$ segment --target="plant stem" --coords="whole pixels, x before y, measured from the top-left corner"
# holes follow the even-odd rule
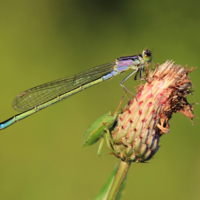
[[[107,200],[115,200],[117,197],[118,193],[120,190],[122,184],[127,174],[129,168],[131,164],[131,162],[125,162],[121,161],[121,162],[116,175],[109,192]]]

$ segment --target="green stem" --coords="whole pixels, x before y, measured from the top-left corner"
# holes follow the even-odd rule
[[[118,193],[120,190],[122,184],[127,174],[129,168],[131,164],[131,162],[125,162],[121,161],[121,162],[116,175],[109,192],[107,200],[115,200],[117,197]]]

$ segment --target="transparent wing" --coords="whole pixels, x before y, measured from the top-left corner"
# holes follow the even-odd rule
[[[114,70],[113,69],[115,64],[115,62],[111,62],[113,63],[110,63],[94,67],[88,70],[82,72],[78,74],[53,81],[43,84],[27,90],[18,95],[14,100],[12,105],[14,109],[21,112],[24,111],[28,110],[42,104],[63,94],[73,90],[87,83],[89,83],[109,73]]]

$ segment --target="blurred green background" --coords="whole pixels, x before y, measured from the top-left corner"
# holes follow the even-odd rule
[[[200,23],[199,2],[194,0],[188,1],[173,0],[163,1],[140,1],[100,0],[96,1],[60,0],[55,1],[47,0],[12,0],[4,1],[0,0],[0,88],[1,92],[0,121],[4,121],[17,113],[11,107],[12,101],[20,92],[40,84],[80,72],[94,66],[114,61],[117,57],[141,53],[146,46],[153,51],[153,63],[162,63],[171,58],[179,64],[199,67],[200,53]],[[97,157],[98,144],[83,149],[81,148],[85,131],[90,124],[100,116],[110,110],[114,112],[120,100],[124,93],[119,84],[126,74],[122,74],[112,80],[95,86],[27,118],[2,131],[0,141],[0,200],[49,200],[80,199],[86,200],[93,199],[103,186],[118,160],[113,156]],[[200,200],[200,147],[199,120],[194,118],[194,125],[184,116],[176,113],[170,122],[170,133],[163,136],[160,143],[161,147],[155,157],[146,164],[133,164],[129,171],[126,188],[121,199],[164,199]],[[200,102],[199,81],[199,68],[190,75],[195,87],[194,97],[189,96],[189,102]],[[140,83],[132,80],[126,84],[130,89]],[[199,106],[194,106],[194,114],[200,117]],[[126,97],[122,106],[126,105]]]

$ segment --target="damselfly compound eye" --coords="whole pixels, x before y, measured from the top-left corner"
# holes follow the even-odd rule
[[[152,58],[152,54],[151,51],[150,51],[146,49],[145,51],[144,49],[142,55],[144,60],[147,62],[151,62]]]

